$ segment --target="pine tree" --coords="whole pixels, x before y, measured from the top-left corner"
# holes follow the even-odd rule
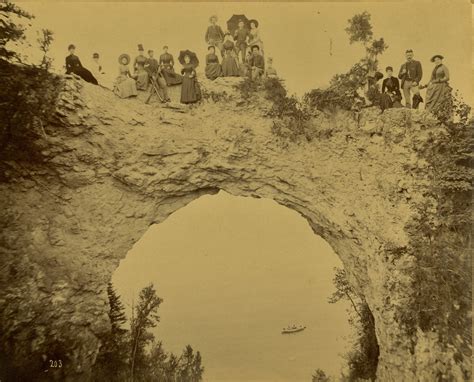
[[[109,282],[107,290],[109,302],[109,312],[108,314],[111,326],[111,330],[107,336],[102,339],[103,344],[101,348],[94,367],[94,379],[97,381],[121,381],[126,378],[127,371],[128,355],[127,349],[129,345],[128,331],[123,326],[126,322],[126,318],[123,305],[118,295],[114,289],[112,283]]]
[[[139,366],[139,373],[145,372],[146,366],[146,361],[145,346],[154,340],[154,336],[147,330],[156,326],[159,321],[159,317],[157,312],[159,307],[163,300],[157,296],[156,291],[152,283],[140,291],[139,298],[137,306],[132,308],[131,333],[131,354],[130,369],[131,381],[134,381],[137,365]]]

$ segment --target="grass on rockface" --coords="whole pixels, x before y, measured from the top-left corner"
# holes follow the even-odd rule
[[[470,250],[471,234],[472,193],[474,137],[474,120],[467,121],[468,109],[460,106],[459,121],[445,124],[449,136],[428,142],[418,150],[432,168],[431,186],[429,192],[418,206],[418,216],[407,228],[413,237],[411,245],[416,264],[412,271],[413,284],[415,292],[412,303],[406,306],[400,319],[414,336],[417,327],[427,333],[434,332],[438,333],[439,343],[445,351],[452,351],[467,380],[471,377],[470,361],[472,354],[472,313],[472,262]]]
[[[277,78],[268,78],[261,82],[257,82],[247,78],[238,87],[244,100],[250,100],[257,92],[262,91],[265,99],[271,102],[270,108],[267,112],[265,116],[273,118],[272,133],[278,136],[287,138],[295,142],[300,136],[304,136],[310,141],[312,136],[309,132],[310,127],[309,122],[311,115],[304,103],[300,102],[296,96],[288,96],[287,92],[281,80]]]

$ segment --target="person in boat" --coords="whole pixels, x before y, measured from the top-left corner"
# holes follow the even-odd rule
[[[236,29],[234,33],[235,47],[238,60],[243,63],[245,60],[247,48],[248,47],[249,31],[245,25],[244,20],[239,20],[238,24],[238,28]]]
[[[65,58],[66,70],[66,74],[70,74],[73,73],[77,75],[86,81],[93,84],[98,85],[98,81],[89,70],[83,67],[80,60],[78,56],[75,55],[75,50],[76,48],[74,44],[70,44],[68,47],[69,55]]]
[[[252,45],[252,54],[250,58],[249,57],[248,67],[249,65],[250,75],[252,80],[259,80],[263,77],[265,69],[265,64],[263,56],[260,54],[258,45],[254,45],[253,47]]]
[[[398,78],[393,76],[393,68],[390,66],[386,66],[386,77],[382,83],[382,93],[380,99],[380,106],[383,112],[386,109],[392,108],[401,101],[401,97],[400,84]]]
[[[268,78],[275,78],[277,77],[277,73],[275,69],[273,67],[273,59],[272,57],[268,57],[265,72],[265,76]]]
[[[148,72],[145,70],[144,66],[147,59],[144,54],[144,49],[142,44],[138,44],[138,56],[135,58],[133,66],[134,68],[134,77],[136,80],[136,86],[138,90],[147,90],[149,82]]]
[[[437,54],[430,59],[435,65],[433,69],[429,83],[427,84],[426,101],[426,109],[438,116],[442,116],[448,118],[450,117],[452,110],[452,89],[449,84],[450,75],[447,67],[443,63],[444,56]]]
[[[239,68],[236,56],[235,49],[235,45],[230,34],[231,33],[225,33],[225,40],[223,46],[225,53],[224,57],[222,61],[222,76],[226,77],[235,76],[239,76]]]
[[[208,46],[212,46],[217,47],[222,57],[224,55],[223,46],[224,37],[224,33],[221,27],[217,23],[218,19],[216,15],[212,15],[209,20],[210,24],[207,29],[205,36],[205,40]]]
[[[158,61],[154,57],[154,50],[148,50],[148,57],[145,64],[145,69],[147,70],[150,80],[153,86],[149,89],[151,94],[155,91],[154,86],[159,94],[160,100],[162,103],[171,101],[168,92],[168,87],[165,79],[163,74],[163,70],[161,66]]]
[[[165,79],[168,86],[178,85],[182,83],[182,77],[174,71],[174,59],[172,55],[168,51],[168,46],[165,45],[163,48],[163,52],[159,58],[159,63],[161,67],[163,75]]]
[[[181,103],[188,104],[195,103],[201,99],[201,93],[198,81],[197,80],[195,68],[191,63],[191,57],[187,54],[184,58],[184,64],[181,73],[183,77],[181,92]]]
[[[208,48],[208,52],[209,52],[206,56],[206,63],[205,74],[208,79],[213,80],[214,80],[222,75],[222,70],[221,65],[220,65],[218,56],[215,53],[215,47],[213,46],[209,46]]]
[[[412,48],[405,51],[407,61],[401,66],[398,77],[401,81],[401,87],[403,90],[405,101],[405,106],[409,108],[413,107],[414,109],[418,108],[419,103],[423,101],[420,94],[419,88],[419,84],[422,78],[422,66],[420,62],[413,59],[414,55]],[[413,105],[411,102],[411,95],[413,92]]]
[[[259,24],[257,20],[250,20],[249,24],[250,24],[249,36],[249,40],[248,42],[250,46],[256,45],[259,46],[260,54],[261,52],[262,56],[264,55],[263,50],[263,43],[260,36],[259,28]]]
[[[132,77],[129,69],[130,57],[128,54],[123,54],[119,56],[119,75],[116,80],[114,87],[114,93],[121,98],[126,98],[136,96],[138,94],[135,80]]]

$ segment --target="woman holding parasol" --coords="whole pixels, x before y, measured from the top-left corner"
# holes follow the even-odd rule
[[[178,60],[183,66],[181,73],[183,76],[181,92],[181,103],[185,104],[189,104],[197,102],[201,99],[201,93],[198,81],[197,81],[195,68],[199,65],[199,61],[195,53],[188,50],[184,50],[186,51],[181,51]]]

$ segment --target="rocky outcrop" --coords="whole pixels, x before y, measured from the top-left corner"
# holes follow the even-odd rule
[[[438,377],[431,364],[443,362],[446,375],[461,376],[459,366],[443,348],[435,346],[437,339],[434,333],[408,333],[398,314],[412,299],[415,287],[408,271],[414,264],[414,255],[410,249],[413,237],[407,227],[431,185],[429,164],[416,148],[447,133],[428,113],[393,108],[380,115],[378,110],[366,109],[358,118],[343,112],[336,115],[319,114],[311,121],[316,139],[292,142],[271,133],[272,120],[262,116],[269,103],[259,95],[251,104],[243,102],[233,84],[221,79],[213,83],[203,82],[204,103],[194,107],[146,105],[140,99],[120,100],[107,90],[73,79],[62,81],[55,117],[44,129],[47,138],[41,138],[43,161],[8,160],[1,163],[0,204],[1,243],[0,304],[1,343],[5,373],[14,373],[38,380],[87,381],[99,348],[101,335],[109,330],[106,286],[119,262],[152,224],[160,223],[172,213],[198,197],[223,190],[234,195],[271,199],[300,213],[316,233],[328,242],[341,259],[353,285],[368,303],[375,320],[377,337],[380,349],[378,379],[382,381],[435,381]],[[61,359],[63,368],[50,368],[49,361]]]

